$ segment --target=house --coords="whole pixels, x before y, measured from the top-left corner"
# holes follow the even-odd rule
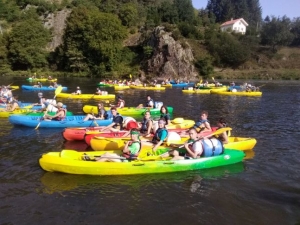
[[[238,18],[240,19],[234,19],[236,20],[231,19],[230,21],[226,21],[225,23],[221,24],[220,28],[222,32],[232,32],[244,34],[246,33],[246,28],[248,25],[248,23],[242,18]]]

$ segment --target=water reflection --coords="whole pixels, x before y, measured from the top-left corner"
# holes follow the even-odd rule
[[[183,172],[178,173],[156,174],[135,175],[129,176],[98,176],[76,175],[57,173],[45,172],[40,179],[40,180],[43,185],[42,192],[49,194],[52,194],[56,192],[63,192],[72,190],[73,192],[77,190],[78,192],[87,191],[91,189],[101,189],[106,195],[105,190],[110,193],[112,186],[123,187],[121,186],[126,186],[127,188],[121,188],[125,194],[129,187],[130,188],[139,189],[155,185],[167,187],[169,183],[173,184],[178,183],[189,187],[188,189],[192,192],[196,192],[201,186],[201,182],[206,179],[213,179],[222,177],[225,178],[233,174],[244,172],[244,166],[243,162],[227,166],[195,171]]]

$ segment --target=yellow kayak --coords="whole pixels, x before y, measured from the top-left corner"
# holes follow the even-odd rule
[[[126,85],[122,85],[118,84],[120,85],[114,85],[114,89],[117,90],[121,90],[130,89],[130,86]]]
[[[137,86],[133,85],[128,86],[132,89],[136,89],[149,90],[165,90],[165,87],[160,86],[162,85],[151,86],[147,86],[139,85]]]
[[[56,78],[54,79],[49,80],[48,78],[28,78],[25,80],[32,81],[46,81],[55,82],[58,80]]]
[[[91,146],[93,150],[98,151],[108,150],[110,149],[121,150],[124,148],[125,142],[130,140],[130,138],[129,137],[121,138],[112,138],[98,137],[96,136],[91,139]],[[224,148],[229,149],[233,149],[243,151],[252,150],[255,146],[257,142],[255,138],[233,137],[229,137],[228,139],[229,143],[225,144],[224,143]],[[169,138],[163,146],[167,146],[176,144],[178,146],[182,145],[187,141],[188,137],[176,137],[176,135],[174,136]],[[153,137],[149,138],[141,137],[142,142],[143,141],[150,141]],[[152,145],[145,145],[144,143],[143,148],[147,149],[151,149]]]
[[[167,129],[188,129],[192,127],[193,125],[194,127],[195,121],[193,120],[186,120],[182,118],[176,118],[172,120],[171,119],[171,123],[167,125],[166,126]]]
[[[245,154],[243,152],[234,150],[225,150],[224,154],[211,157],[205,157],[197,159],[184,160],[170,161],[169,159],[151,160],[146,157],[138,160],[118,162],[103,162],[85,161],[81,159],[86,153],[92,160],[95,156],[106,158],[102,155],[106,152],[78,152],[70,150],[63,150],[60,152],[50,152],[43,154],[39,161],[41,168],[50,172],[59,172],[73,174],[100,175],[123,175],[138,174],[161,173],[178,172],[183,171],[204,169],[237,163],[242,161]],[[122,159],[124,158],[117,157],[117,159]]]
[[[172,84],[163,84],[160,86],[168,88],[172,88]]]
[[[214,94],[224,95],[241,96],[262,96],[262,92],[258,91],[253,91],[249,92],[245,91],[238,91],[234,92],[230,91],[219,91],[214,89],[209,93]]]
[[[192,94],[210,94],[210,89],[198,89],[192,90],[194,89],[188,90],[190,89],[186,90],[182,90],[183,93]]]
[[[8,86],[12,89],[19,89],[19,86]]]
[[[80,95],[64,93],[60,93],[56,96],[59,98],[77,99],[108,99],[115,98],[115,95],[113,94],[102,95],[90,94],[80,94]]]

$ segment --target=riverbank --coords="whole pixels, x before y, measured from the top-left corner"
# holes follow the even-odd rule
[[[222,80],[240,80],[238,79],[245,80],[249,79],[252,80],[300,80],[300,69],[267,69],[245,70],[235,70],[226,68],[224,69],[215,69],[214,73],[209,77],[214,77],[215,79]],[[43,71],[37,73],[36,77],[40,78],[41,76],[45,78],[51,76],[54,78],[77,77],[84,77],[95,78],[98,76],[93,76],[83,73],[54,72],[41,72]],[[12,71],[10,72],[0,72],[1,76],[10,77],[25,77],[27,78],[33,75],[33,73],[26,71]],[[109,74],[104,77],[99,77],[99,79],[104,78],[109,78]],[[204,77],[200,77],[193,80],[203,79],[207,79]],[[155,79],[162,80],[166,78],[160,77]],[[132,78],[135,78],[134,74]],[[149,75],[148,78],[149,80]],[[192,80],[194,79],[189,79]]]

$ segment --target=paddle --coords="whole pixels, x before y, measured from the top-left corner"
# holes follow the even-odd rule
[[[210,137],[212,136],[221,134],[227,131],[229,131],[233,129],[229,127],[223,127],[225,128],[221,128],[212,133],[201,138],[199,140]],[[180,147],[179,145],[179,148],[183,148],[184,146],[185,145],[181,145]]]
[[[93,123],[97,126],[95,127],[99,127],[98,123],[95,121],[95,117],[93,111],[93,107],[91,110],[91,113],[93,117]]]
[[[55,96],[54,97],[51,101],[50,104],[51,104],[53,99],[54,99],[55,99],[58,94],[61,93],[61,92],[63,88],[64,87],[60,86],[56,88],[55,92]],[[35,129],[38,129],[40,125],[42,120],[40,120],[40,121],[36,127]],[[47,113],[48,109],[47,108],[42,118],[40,119],[44,118]]]

